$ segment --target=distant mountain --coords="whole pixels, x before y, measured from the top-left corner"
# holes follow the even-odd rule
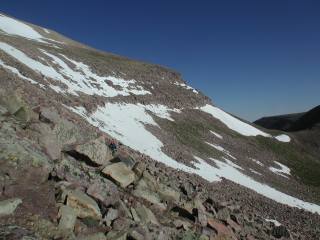
[[[276,116],[264,117],[255,121],[254,124],[255,124],[268,129],[272,129],[291,132],[296,131],[306,130],[312,128],[320,123],[320,105],[306,112],[283,115]]]

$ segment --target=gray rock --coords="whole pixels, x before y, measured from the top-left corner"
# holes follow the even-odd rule
[[[135,176],[134,172],[127,167],[124,163],[120,162],[118,163],[116,163],[106,166],[102,171],[104,174],[111,178],[118,183],[121,187],[125,188],[129,185],[134,182],[135,178]]]
[[[73,208],[79,218],[83,218],[90,217],[94,219],[100,219],[102,215],[101,214],[100,210],[97,204],[94,200],[84,193],[78,190],[73,190],[68,193],[67,200],[67,205]]]
[[[119,217],[119,213],[117,209],[110,208],[109,210],[108,208],[108,211],[104,219],[106,222],[107,226],[111,226],[112,221],[118,218]]]
[[[136,164],[136,160],[133,158],[127,153],[122,150],[119,150],[116,154],[113,160],[114,161],[121,162],[125,164],[128,168],[133,169]]]
[[[13,214],[16,209],[22,202],[22,200],[18,198],[11,198],[13,199],[9,199],[1,201],[0,202],[0,216],[4,216],[8,215]]]
[[[230,220],[230,214],[228,208],[224,208],[220,209],[217,213],[217,218],[220,220],[222,220],[227,222],[228,220],[229,218]]]
[[[6,107],[6,108],[10,114],[15,116],[18,119],[24,122],[28,122],[31,118],[32,112],[28,106],[22,99],[22,98],[17,92],[11,93],[7,93],[1,92],[0,95],[0,104],[1,104]]]
[[[112,230],[111,232],[110,230],[106,236],[106,239],[111,240],[127,240],[127,235],[129,235],[125,232],[120,231],[116,231]]]
[[[151,210],[143,205],[140,205],[135,208],[135,209],[138,215],[142,222],[147,223],[153,223],[151,224],[159,225],[159,223],[157,219]]]
[[[74,209],[68,206],[64,205],[60,207],[58,216],[60,217],[59,224],[58,226],[60,230],[65,231],[73,231],[75,226],[77,215]]]
[[[77,239],[82,240],[106,240],[107,238],[104,233],[98,232],[100,233],[96,233],[85,236],[77,237]]]
[[[55,109],[51,107],[47,108],[48,107],[44,107],[40,109],[39,120],[46,123],[58,123],[61,119],[60,115],[58,113]]]
[[[148,190],[150,189],[142,188],[137,188],[139,189],[135,189],[132,193],[134,196],[143,198],[144,199],[164,210],[165,208],[166,210],[166,206],[165,204],[161,202],[161,199],[159,195],[155,192]]]
[[[132,230],[129,234],[130,239],[137,240],[145,240],[145,236],[140,233],[137,231],[136,230]]]
[[[274,226],[271,232],[274,237],[277,238],[283,238],[281,237],[289,238],[290,236],[290,234],[286,227],[282,225],[278,226]]]
[[[91,161],[93,164],[98,165],[104,165],[108,163],[113,158],[111,150],[107,147],[102,138],[97,138],[97,139],[87,142],[83,144],[71,145],[64,147],[64,151],[75,157],[76,156],[86,161]]]
[[[105,206],[108,206],[114,204],[118,201],[119,197],[119,192],[117,187],[114,183],[107,179],[103,178],[102,177],[102,181],[97,180],[91,183],[88,188],[86,192],[87,192],[87,194],[102,202]]]
[[[141,220],[138,215],[135,209],[133,208],[130,209],[134,222],[135,221],[136,222],[140,222]]]

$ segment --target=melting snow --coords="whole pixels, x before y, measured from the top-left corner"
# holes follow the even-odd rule
[[[277,202],[291,206],[304,209],[312,212],[316,212],[320,214],[320,206],[295,198],[266,185],[256,181],[241,172],[242,168],[229,160],[224,158],[224,162],[211,158],[216,167],[209,164],[204,160],[194,155],[195,161],[193,164],[195,168],[190,167],[178,162],[166,154],[162,151],[163,143],[146,129],[144,125],[151,125],[159,127],[154,120],[147,112],[150,107],[139,104],[124,104],[106,103],[105,107],[98,107],[97,111],[89,116],[83,107],[69,108],[74,112],[84,117],[88,122],[104,131],[128,146],[149,156],[155,160],[163,163],[172,168],[186,172],[196,174],[211,182],[215,181],[219,181],[224,178],[239,184]],[[163,107],[159,106],[160,110],[154,110],[153,113],[156,112],[164,118],[168,118],[168,112],[164,112]],[[157,108],[153,105],[152,109]]]
[[[185,84],[184,83],[174,82],[174,85],[176,85],[188,90],[192,90],[194,93],[198,94],[198,91],[193,88],[192,87]]]
[[[290,173],[290,168],[289,168],[286,166],[276,161],[274,161],[280,168],[280,169],[272,167],[269,167],[269,170],[283,177],[288,178],[287,174],[288,175],[292,175]]]
[[[52,66],[48,66],[27,56],[26,54],[6,43],[0,42],[0,49],[2,50],[36,72],[40,73],[46,77],[65,84],[67,88],[63,89],[58,86],[49,85],[52,89],[59,93],[69,93],[74,95],[78,95],[78,92],[84,93],[90,95],[98,95],[108,97],[112,97],[120,95],[127,96],[131,94],[141,95],[152,94],[148,91],[144,90],[141,86],[137,86],[135,80],[126,80],[109,76],[105,77],[99,76],[91,71],[90,67],[80,62],[75,61],[63,56],[66,60],[72,63],[76,66],[76,70],[72,69],[63,59],[56,56],[43,50],[40,51],[52,60],[52,62],[58,67],[58,71]],[[118,90],[108,85],[107,80],[122,88],[122,90]]]
[[[225,124],[229,128],[245,136],[254,136],[261,135],[266,137],[270,137],[270,135],[248,124],[243,122],[227,113],[218,108],[208,104],[204,106],[199,109],[201,110],[212,115],[213,117],[218,119]]]
[[[218,145],[213,144],[208,142],[206,142],[207,144],[213,147],[219,151],[223,152],[224,153],[233,159],[236,160],[236,158],[230,154],[230,152],[222,147]]]
[[[262,175],[262,174],[258,172],[253,169],[250,168],[249,170],[253,173],[257,175]]]
[[[275,226],[281,226],[282,224],[276,220],[272,219],[264,219],[268,222],[272,222]]]
[[[0,58],[0,66],[1,66],[7,70],[8,70],[14,74],[16,74],[18,77],[28,81],[33,84],[37,84],[38,86],[38,83],[41,88],[44,88],[44,85],[43,84],[39,84],[39,83],[29,78],[24,76],[15,68],[5,64]]]
[[[41,42],[45,42],[41,39],[45,38],[41,35],[31,27],[28,25],[14,19],[8,17],[4,15],[0,14],[0,29],[4,32],[11,35],[15,35],[26,38]]]
[[[223,139],[223,137],[219,134],[215,132],[210,130],[210,134],[211,133],[217,137],[221,139]]]
[[[290,142],[291,140],[291,139],[288,135],[282,134],[280,135],[275,137],[278,141],[285,142]]]
[[[260,166],[264,166],[264,164],[257,160],[253,158],[248,158],[250,159],[254,162]]]

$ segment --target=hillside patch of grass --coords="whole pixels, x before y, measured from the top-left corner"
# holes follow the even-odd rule
[[[274,139],[258,136],[257,139],[259,145],[268,150],[271,150],[280,160],[280,162],[288,166],[292,170],[292,174],[296,176],[305,184],[318,187],[320,186],[320,164],[314,157],[300,149],[300,148],[293,143],[287,144],[289,143],[282,143],[274,140]]]

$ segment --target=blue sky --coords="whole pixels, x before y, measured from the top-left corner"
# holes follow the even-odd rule
[[[303,111],[320,104],[320,2],[315,0],[272,0],[250,1],[246,0],[202,1],[163,1],[105,1],[101,0],[77,1],[10,0],[1,2],[1,11],[16,17],[57,31],[69,37],[99,49],[136,59],[159,64],[178,70],[189,84],[207,94],[217,106],[248,120],[254,120],[262,116]]]

